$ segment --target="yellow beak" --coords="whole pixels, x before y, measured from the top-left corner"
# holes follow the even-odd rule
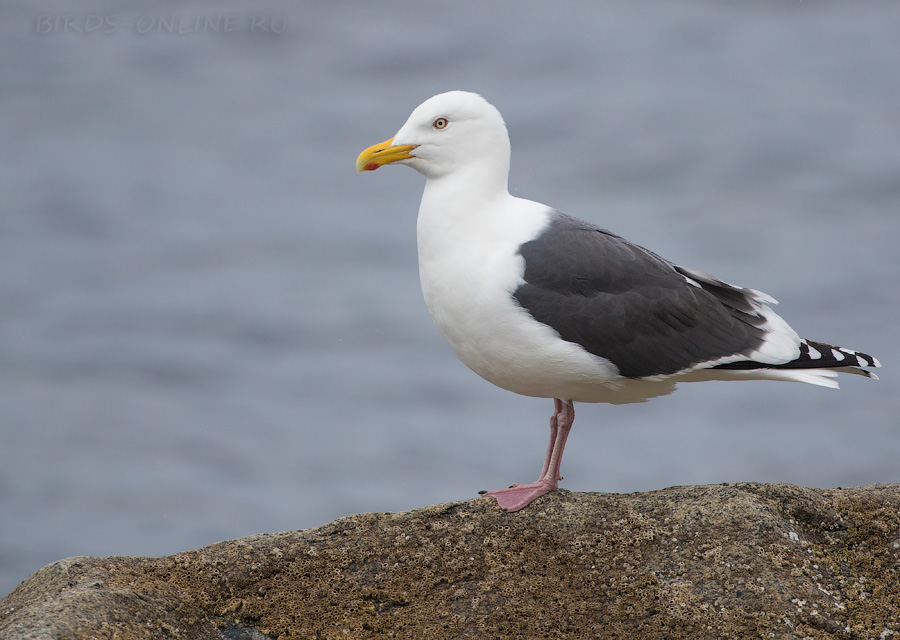
[[[372,146],[366,149],[358,156],[356,164],[357,172],[368,171],[375,170],[381,166],[395,162],[400,160],[409,159],[413,157],[409,152],[415,149],[416,145],[401,145],[393,146],[393,137],[381,143]]]

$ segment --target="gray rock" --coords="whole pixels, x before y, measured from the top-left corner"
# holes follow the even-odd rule
[[[64,638],[171,638],[253,640],[268,638],[736,638],[863,638],[900,640],[900,484],[847,489],[818,490],[783,484],[730,484],[676,488],[630,495],[558,493],[543,497],[521,512],[506,514],[486,497],[403,512],[354,515],[312,530],[252,536],[162,558],[69,558],[40,569],[0,602],[0,638],[13,640]]]

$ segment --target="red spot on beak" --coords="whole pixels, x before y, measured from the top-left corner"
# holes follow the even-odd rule
[[[364,170],[369,171],[373,171],[379,168],[378,164],[374,162],[371,162],[364,165]]]

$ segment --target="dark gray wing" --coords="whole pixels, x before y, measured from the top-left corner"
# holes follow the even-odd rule
[[[519,251],[525,261],[524,283],[512,295],[537,320],[555,329],[564,340],[578,344],[591,353],[607,359],[617,366],[621,375],[632,378],[673,374],[698,364],[737,354],[749,354],[763,342],[765,333],[761,326],[765,321],[751,305],[745,292],[719,281],[720,286],[707,282],[702,286],[669,262],[645,249],[594,225],[554,212],[550,225],[539,237],[522,245]]]

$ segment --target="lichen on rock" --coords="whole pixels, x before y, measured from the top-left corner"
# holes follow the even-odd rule
[[[556,493],[543,497],[523,511],[511,514],[500,511],[492,499],[480,498],[397,513],[360,513],[311,530],[252,536],[162,558],[69,558],[40,569],[0,602],[0,638],[13,640],[61,638],[226,638],[230,640],[373,638],[656,638],[878,638],[900,633],[900,484],[823,491],[790,485],[745,483],[673,488],[637,494]]]

